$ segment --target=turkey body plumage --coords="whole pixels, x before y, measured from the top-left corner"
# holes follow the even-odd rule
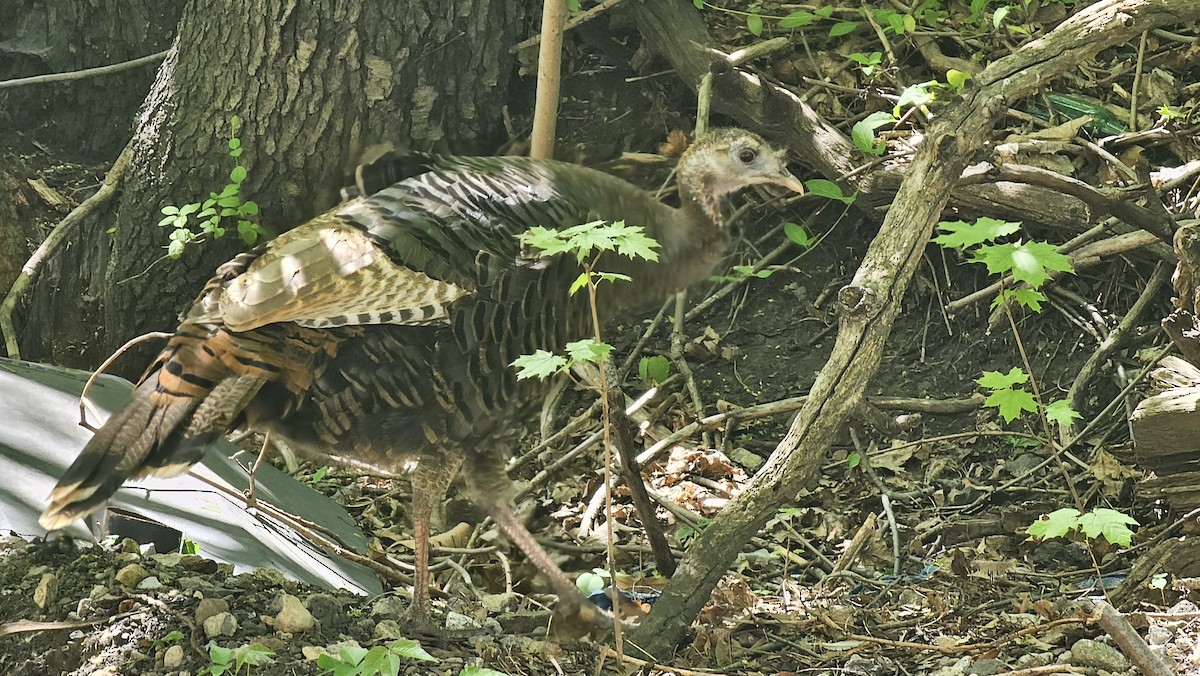
[[[680,160],[681,209],[670,208],[625,181],[577,166],[525,158],[472,158],[417,156],[390,159],[394,184],[332,210],[219,267],[127,404],[105,423],[62,478],[41,521],[45,527],[57,529],[99,507],[129,477],[177,474],[196,463],[214,439],[240,426],[279,437],[302,453],[383,474],[396,474],[414,465],[414,514],[417,563],[414,610],[427,612],[429,514],[461,464],[472,496],[550,579],[559,594],[577,600],[574,588],[514,517],[504,495],[503,460],[545,391],[543,382],[518,380],[510,361],[540,349],[553,351],[590,333],[584,297],[569,298],[567,290],[580,271],[572,257],[537,258],[522,250],[518,235],[533,226],[565,227],[595,220],[620,220],[643,226],[660,244],[661,264],[608,257],[603,269],[630,275],[634,284],[607,288],[600,310],[607,318],[631,305],[659,299],[707,275],[724,254],[730,233],[720,224],[719,198],[748,184],[770,182],[800,190],[782,155],[748,132],[728,130],[703,138]]]

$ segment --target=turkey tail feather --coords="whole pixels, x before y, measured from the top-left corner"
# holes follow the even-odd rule
[[[267,380],[262,372],[234,373],[206,341],[180,331],[141,384],[135,389],[132,399],[99,429],[50,494],[49,504],[38,522],[49,530],[59,529],[97,509],[128,479],[149,476],[168,477],[178,475],[200,460],[209,445],[239,422],[246,407]]]

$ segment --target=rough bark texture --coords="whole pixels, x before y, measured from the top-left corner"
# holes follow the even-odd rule
[[[1089,6],[1050,33],[987,67],[960,101],[945,107],[915,155],[894,203],[853,280],[840,294],[841,324],[832,355],[816,379],[805,405],[751,486],[722,512],[692,545],[664,593],[630,638],[630,643],[660,659],[671,653],[743,546],[780,507],[790,502],[811,482],[841,424],[859,402],[868,383],[877,370],[884,345],[910,279],[917,268],[935,224],[961,172],[984,147],[1007,102],[1029,95],[1059,74],[1082,63],[1106,47],[1123,42],[1155,26],[1193,20],[1200,15],[1200,2],[1112,0]]]
[[[259,204],[267,231],[280,232],[335,203],[338,190],[366,147],[384,142],[463,151],[479,150],[498,129],[514,59],[506,53],[524,26],[525,5],[494,0],[373,2],[330,0],[311,2],[257,0],[253,2],[188,3],[180,23],[177,42],[160,69],[135,126],[133,165],[113,218],[96,219],[82,234],[81,245],[66,250],[53,267],[58,273],[39,282],[23,337],[24,354],[79,365],[93,365],[134,334],[174,327],[176,311],[187,303],[214,267],[244,245],[233,235],[192,248],[178,261],[160,261],[168,232],[158,226],[161,206],[195,201],[224,186],[232,165],[227,146],[230,116],[241,118],[242,163],[249,171],[242,193]],[[88,351],[78,355],[61,349],[48,356],[52,342],[90,341]],[[105,331],[94,340],[89,331],[99,324]],[[111,239],[104,231],[115,225]]]
[[[183,4],[182,0],[100,0],[92,3],[73,0],[0,0],[0,80],[72,71],[116,64],[161,51],[170,46]],[[39,137],[57,148],[101,158],[114,158],[126,144],[135,113],[152,81],[156,66],[152,63],[131,70],[64,83],[31,85],[0,91],[0,128],[40,130]]]

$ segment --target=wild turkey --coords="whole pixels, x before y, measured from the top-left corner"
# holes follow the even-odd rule
[[[413,612],[420,619],[429,613],[429,517],[462,464],[472,498],[551,581],[567,615],[581,609],[577,590],[515,518],[505,494],[504,458],[546,387],[533,380],[518,381],[509,363],[517,357],[588,336],[585,305],[566,291],[580,270],[569,256],[535,261],[523,254],[517,236],[532,226],[561,227],[602,219],[644,226],[661,245],[659,263],[609,258],[603,268],[629,275],[634,283],[605,287],[603,312],[606,318],[636,302],[659,299],[707,276],[724,254],[731,235],[723,223],[721,198],[751,184],[774,183],[799,192],[802,184],[787,170],[785,154],[743,130],[715,130],[697,140],[681,157],[677,172],[682,207],[673,209],[630,184],[603,173],[569,164],[525,158],[410,156],[375,165],[371,174],[403,180],[334,209],[219,267],[125,407],[105,423],[60,480],[40,521],[48,530],[58,529],[98,508],[129,477],[176,475],[197,462],[213,440],[240,426],[268,432],[303,453],[380,474],[412,469],[416,563]]]

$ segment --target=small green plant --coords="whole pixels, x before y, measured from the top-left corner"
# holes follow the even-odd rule
[[[717,11],[733,16],[740,16],[745,19],[747,30],[756,37],[761,36],[768,21],[776,22],[779,29],[785,30],[806,27],[820,20],[833,21],[828,33],[830,37],[836,37],[850,33],[857,27],[859,22],[853,21],[840,21],[832,18],[834,6],[827,6],[818,8],[811,12],[800,10],[791,12],[784,16],[764,14],[754,8],[747,10],[739,10],[718,6],[704,0],[692,0],[696,9]]]
[[[870,77],[876,73],[882,61],[882,52],[875,51],[870,54],[853,53],[847,57],[859,64],[862,72],[865,76]]]
[[[230,218],[235,221],[238,233],[246,244],[253,245],[265,232],[255,219],[259,213],[258,205],[253,200],[243,200],[241,187],[247,176],[247,170],[239,161],[243,148],[238,133],[240,119],[234,115],[230,120],[229,156],[234,160],[234,166],[229,175],[229,182],[218,192],[211,193],[207,199],[180,205],[169,205],[162,207],[161,212],[164,216],[157,225],[171,229],[168,239],[167,252],[169,257],[179,259],[188,244],[197,243],[208,237],[215,239],[223,237],[226,233],[225,220]]]
[[[1019,232],[1021,223],[988,218],[981,218],[972,223],[960,221],[938,223],[942,234],[932,239],[942,247],[971,252],[968,262],[986,265],[989,273],[1000,276],[1002,280],[1012,277],[992,303],[992,308],[1003,308],[1007,313],[1013,304],[1038,313],[1046,299],[1039,288],[1052,278],[1050,272],[1073,272],[1069,257],[1056,251],[1054,246],[1045,242],[995,242]],[[1013,367],[1008,372],[986,371],[976,382],[990,393],[985,404],[996,408],[1008,423],[1027,413],[1037,413],[1049,438],[1049,422],[1068,427],[1079,416],[1066,400],[1044,403],[1025,363],[1026,369]],[[1020,336],[1009,312],[1010,323],[1020,346]]]
[[[1130,546],[1133,533],[1129,526],[1141,525],[1135,519],[1119,511],[1107,508],[1095,508],[1085,514],[1074,508],[1062,508],[1040,518],[1027,528],[1027,534],[1036,539],[1043,540],[1058,538],[1066,538],[1074,533],[1081,535],[1090,544],[1102,538],[1109,543],[1126,548]]]
[[[677,529],[676,534],[677,539],[682,543],[697,536],[711,521],[706,518],[699,518],[696,522],[696,526],[684,525]]]
[[[659,243],[644,234],[642,227],[626,225],[623,221],[611,222],[597,221],[558,230],[536,226],[520,236],[522,243],[540,251],[543,258],[564,254],[573,254],[583,270],[567,291],[572,296],[586,288],[593,313],[594,334],[592,338],[571,342],[566,345],[566,356],[539,349],[534,354],[518,356],[510,365],[518,369],[517,379],[545,378],[568,369],[578,363],[601,363],[612,350],[612,346],[600,340],[596,300],[598,285],[603,282],[630,281],[627,275],[598,271],[597,265],[605,252],[611,251],[626,257],[656,261]]]
[[[395,676],[400,673],[401,660],[414,660],[426,662],[439,662],[416,641],[405,639],[399,639],[385,646],[376,646],[368,650],[357,646],[346,646],[341,648],[337,657],[326,654],[320,656],[317,661],[317,666],[326,672],[339,676]]]
[[[178,630],[173,630],[162,637],[153,641],[151,645],[158,647],[179,642],[184,638],[184,634]]]
[[[659,355],[648,357],[643,357],[639,362],[639,378],[648,385],[652,385],[661,383],[666,380],[670,372],[670,362],[666,357]]]
[[[210,664],[200,670],[197,674],[215,676],[223,676],[227,674],[241,674],[244,666],[246,675],[252,673],[252,667],[263,666],[272,663],[275,652],[260,644],[251,644],[234,648],[223,648],[214,641],[208,644]]]

